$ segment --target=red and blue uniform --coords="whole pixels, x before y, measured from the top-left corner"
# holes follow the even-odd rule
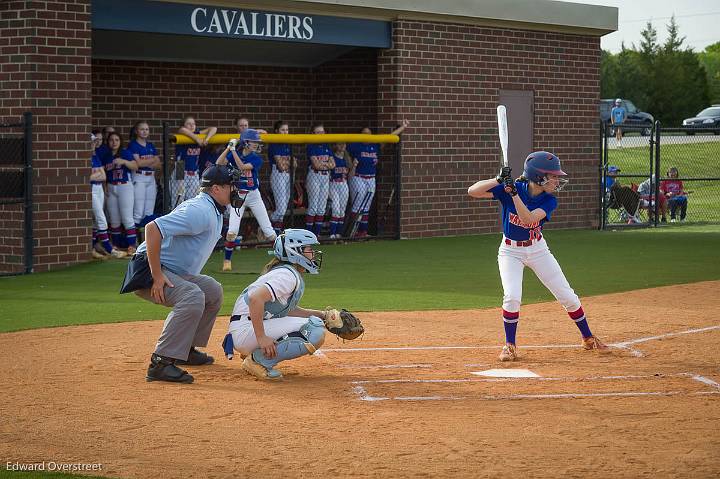
[[[342,235],[343,228],[349,193],[348,191],[347,178],[349,170],[344,155],[339,156],[333,155],[335,163],[335,167],[331,172],[331,177],[329,195],[331,201],[332,215],[330,229],[331,238]]]
[[[275,204],[275,208],[270,219],[276,234],[280,234],[283,228],[283,222],[290,200],[291,184],[290,171],[280,171],[277,166],[276,158],[282,158],[288,161],[289,166],[292,161],[292,147],[288,144],[270,144],[268,148],[268,158],[271,166],[270,183]]]
[[[503,184],[499,184],[488,191],[493,194],[494,199],[500,201],[502,208],[502,217],[503,231],[505,238],[515,241],[539,240],[542,236],[542,227],[545,222],[550,221],[552,213],[558,207],[557,198],[553,195],[545,192],[533,197],[529,194],[528,188],[529,184],[523,181],[515,182],[518,194],[530,212],[540,207],[547,215],[536,224],[528,225],[522,222],[519,217],[511,195],[505,192]]]
[[[308,172],[306,180],[306,185],[308,193],[308,206],[306,214],[306,229],[319,235],[322,227],[326,210],[329,191],[329,170],[315,169],[310,157],[318,157],[323,162],[328,162],[332,157],[332,152],[327,144],[309,144],[306,149],[308,161]]]
[[[115,157],[109,148],[101,160],[106,170],[108,185],[107,208],[109,216],[110,230],[112,241],[115,246],[125,246],[122,235],[121,224],[125,229],[125,233],[127,246],[136,246],[136,224],[134,220],[134,187],[130,180],[132,172],[124,165],[116,165],[114,161]],[[123,160],[134,161],[132,153],[126,149],[122,149],[117,156]]]
[[[357,163],[354,176],[351,178],[349,186],[352,200],[352,212],[356,217],[360,214],[360,221],[358,225],[358,235],[363,236],[367,235],[368,229],[369,213],[375,193],[376,185],[376,177],[378,159],[380,148],[380,144],[366,143],[353,143],[348,145],[347,149],[350,154]]]
[[[180,145],[176,145],[176,160],[184,160],[184,168],[186,173],[196,174],[198,170],[202,147],[200,145],[193,143],[194,144]],[[199,134],[201,130],[196,129],[194,133]]]

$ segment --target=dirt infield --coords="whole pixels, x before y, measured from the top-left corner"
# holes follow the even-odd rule
[[[616,346],[610,356],[579,350],[579,333],[557,303],[524,306],[518,333],[522,361],[503,365],[495,360],[503,339],[499,310],[371,313],[361,315],[369,331],[361,341],[342,343],[329,336],[321,353],[282,366],[286,379],[279,383],[259,382],[244,374],[238,360],[226,361],[219,345],[228,320],[218,319],[208,351],[217,358],[213,366],[189,368],[197,380],[192,386],[144,382],[145,367],[163,322],[155,321],[35,330],[0,335],[5,390],[0,406],[0,459],[12,462],[102,463],[102,475],[125,478],[257,477],[717,477],[720,473],[720,342],[720,281],[585,298],[584,305],[592,328],[599,337]],[[541,377],[524,379],[494,379],[471,374],[493,368],[527,368]]]

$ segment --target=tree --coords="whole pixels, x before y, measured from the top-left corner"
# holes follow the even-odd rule
[[[621,52],[616,55],[606,52],[601,55],[601,90],[604,98],[620,97],[632,100],[640,109],[651,113],[666,126],[679,126],[683,118],[690,117],[709,104],[708,84],[710,80],[715,80],[711,84],[717,87],[713,97],[720,101],[720,42],[706,50],[704,57],[694,53],[691,48],[683,48],[685,37],[681,36],[673,16],[667,26],[669,37],[662,46],[657,43],[657,32],[651,22],[647,23],[641,33],[642,39],[639,46],[628,49],[623,45]]]
[[[706,47],[704,51],[698,54],[698,58],[706,73],[706,78],[708,85],[710,103],[715,104],[720,104],[720,42],[716,42],[716,43]]]

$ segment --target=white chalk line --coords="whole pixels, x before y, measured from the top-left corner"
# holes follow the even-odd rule
[[[511,400],[536,399],[571,399],[594,398],[623,397],[664,396],[693,395],[719,395],[720,391],[705,391],[689,393],[680,391],[660,392],[647,392],[643,391],[631,392],[584,393],[540,394],[525,394],[494,396],[493,395],[471,396],[413,396],[379,397],[368,395],[364,388],[357,386],[355,391],[361,401],[416,401],[451,400],[455,401],[460,400],[484,400],[488,401]]]
[[[396,347],[378,347],[356,348],[331,348],[323,349],[324,352],[350,353],[357,352],[392,351],[412,351],[435,350],[499,350],[501,346],[496,345],[494,346],[418,346]],[[642,357],[643,353],[630,347],[632,345],[675,336],[699,333],[720,329],[720,325],[716,325],[700,328],[695,328],[677,332],[673,332],[607,344],[615,348],[627,350],[635,356]],[[581,346],[578,344],[557,344],[555,345],[523,345],[517,346],[521,349],[566,349],[570,348],[575,349]]]
[[[416,401],[453,400],[492,400],[555,399],[593,398],[610,397],[625,397],[695,395],[720,395],[720,383],[700,375],[685,372],[672,374],[599,376],[581,377],[493,378],[428,379],[402,379],[353,381],[353,391],[361,401]],[[610,380],[665,379],[672,377],[686,377],[714,388],[712,391],[704,391],[688,392],[682,391],[656,392],[641,391],[619,392],[589,393],[524,394],[503,395],[451,396],[434,395],[430,396],[397,396],[391,397],[371,396],[363,384],[432,383],[460,383],[526,381],[557,381]]]
[[[426,368],[430,369],[433,368],[433,364],[392,364],[390,365],[338,365],[337,368],[352,369],[419,369]]]
[[[457,383],[496,382],[547,381],[588,381],[611,380],[659,379],[671,377],[690,377],[696,379],[691,373],[679,373],[678,374],[648,375],[623,375],[601,376],[579,377],[538,377],[516,378],[460,378],[438,379],[393,379],[363,380],[351,381],[350,384],[377,384],[410,383]]]

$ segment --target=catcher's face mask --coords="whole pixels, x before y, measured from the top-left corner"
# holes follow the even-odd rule
[[[321,269],[323,255],[323,251],[315,250],[310,246],[306,245],[303,249],[303,255],[316,267],[318,271]]]

